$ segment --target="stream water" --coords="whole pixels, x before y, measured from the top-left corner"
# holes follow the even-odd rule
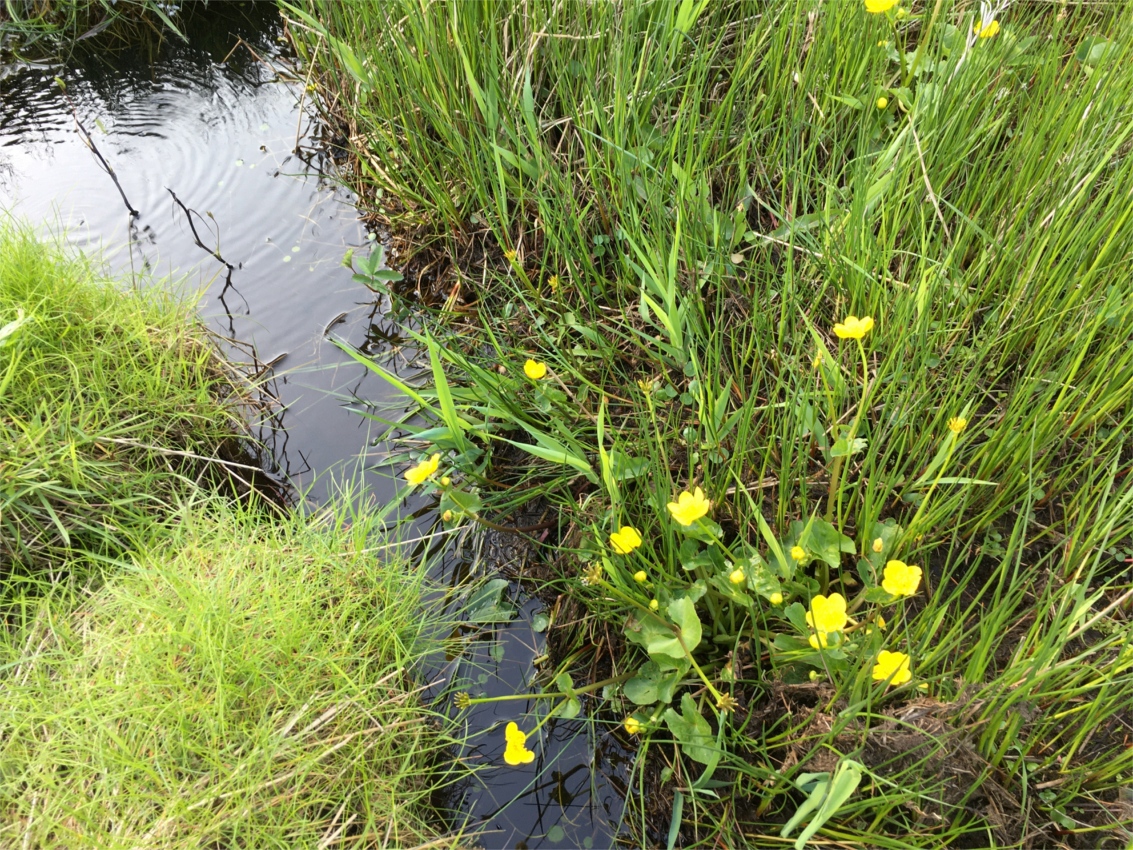
[[[386,384],[331,343],[332,336],[376,359],[391,371],[412,376],[419,370],[400,328],[383,313],[383,301],[353,282],[341,259],[350,248],[364,254],[373,245],[350,195],[335,182],[335,165],[320,142],[318,117],[302,84],[295,81],[275,4],[261,3],[186,4],[185,42],[171,37],[110,54],[83,42],[66,61],[0,66],[0,211],[34,223],[138,286],[167,276],[201,294],[200,314],[217,333],[230,340],[233,359],[246,360],[249,345],[260,363],[274,362],[277,414],[257,427],[274,463],[273,473],[317,504],[330,498],[340,477],[364,484],[366,496],[379,505],[391,501],[398,487],[397,471],[384,462],[386,447],[372,440],[381,430],[356,411],[394,401]],[[450,793],[455,819],[481,829],[484,847],[607,847],[617,834],[628,770],[627,756],[613,735],[576,721],[552,721],[543,727],[535,763],[516,770],[502,767],[503,723],[517,718],[527,729],[534,725],[534,704],[517,701],[476,706],[461,718],[475,735],[460,758],[492,766]],[[545,640],[530,624],[543,605],[512,585],[508,591],[518,610],[511,624],[471,636],[467,653],[433,673],[458,676],[477,695],[505,695],[528,691]],[[450,583],[468,571],[471,535],[449,547],[438,578]],[[430,505],[407,502],[403,513],[427,528]]]

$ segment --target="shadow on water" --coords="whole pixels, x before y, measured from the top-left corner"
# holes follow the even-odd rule
[[[186,279],[189,289],[202,292],[201,316],[228,347],[227,353],[265,381],[262,389],[279,403],[257,424],[265,476],[292,483],[316,504],[336,493],[335,478],[363,483],[367,499],[379,505],[394,500],[400,483],[383,446],[372,441],[383,429],[357,411],[375,412],[394,401],[386,384],[333,345],[334,337],[410,380],[425,366],[401,327],[341,263],[349,248],[365,254],[372,244],[349,192],[340,188],[309,94],[294,74],[274,3],[186,4],[183,27],[188,43],[172,37],[109,53],[83,41],[64,62],[0,67],[0,208],[31,221],[47,221],[71,246],[98,258],[137,287],[163,275]],[[503,725],[514,719],[530,730],[547,706],[519,700],[476,706],[460,716],[470,736],[469,747],[454,756],[474,765],[494,765],[454,791],[447,802],[459,821],[483,828],[484,847],[608,847],[614,842],[629,770],[628,758],[611,727],[574,721],[549,721],[541,731],[535,763],[514,769],[503,766]],[[547,643],[531,622],[544,604],[511,581],[507,591],[517,612],[511,623],[469,631],[461,658],[439,661],[429,680],[444,677],[449,688],[488,697],[532,690]],[[448,537],[437,575],[455,588],[472,572],[495,572],[499,566],[479,535],[466,530]],[[408,500],[401,515],[425,538],[436,518],[431,504]]]

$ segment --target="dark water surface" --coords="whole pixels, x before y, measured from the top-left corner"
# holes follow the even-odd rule
[[[199,311],[217,333],[253,346],[260,361],[281,360],[273,386],[284,408],[260,433],[274,456],[278,473],[321,504],[334,492],[333,477],[362,479],[375,503],[389,503],[399,486],[398,471],[383,464],[386,447],[370,445],[381,429],[350,409],[392,400],[388,386],[329,342],[335,335],[403,375],[416,374],[398,327],[382,313],[382,303],[355,282],[340,260],[350,247],[365,255],[373,244],[349,193],[336,186],[334,166],[316,136],[321,131],[302,82],[295,81],[275,4],[213,3],[205,7],[186,4],[188,44],[172,37],[109,55],[84,41],[65,63],[0,68],[0,209],[62,236],[71,246],[104,260],[110,271],[144,285],[149,276],[172,276],[203,295]],[[471,826],[484,826],[483,847],[610,847],[617,829],[629,763],[610,729],[574,721],[550,721],[528,745],[537,753],[536,762],[516,769],[503,766],[504,724],[511,719],[530,731],[547,703],[515,701],[478,706],[461,716],[475,736],[461,758],[492,767],[453,792],[450,803]],[[507,626],[470,635],[469,651],[437,672],[478,697],[530,691],[545,640],[530,624],[543,605],[511,586],[518,616]],[[480,545],[473,533],[447,549],[443,578],[452,584],[474,564],[492,560],[464,553]],[[75,115],[117,177],[121,193],[87,145]],[[428,512],[429,505],[409,502],[404,512]],[[66,97],[54,83],[56,76],[66,81]],[[428,515],[417,526],[427,532]],[[234,360],[247,359],[233,347]]]
[[[281,57],[280,22],[272,3],[256,4],[210,4],[207,14],[192,14],[185,23],[188,45],[175,38],[108,55],[82,45],[67,63],[5,69],[0,89],[0,208],[61,235],[75,248],[103,257],[111,270],[127,277],[145,272],[184,279],[190,291],[205,290],[199,312],[218,333],[252,344],[262,361],[287,353],[277,367],[283,431],[268,436],[282,471],[321,502],[332,473],[351,474],[367,442],[368,423],[331,394],[358,394],[376,401],[389,394],[384,384],[335,348],[322,331],[342,312],[348,315],[330,331],[360,347],[375,343],[388,329],[370,296],[340,263],[347,248],[369,249],[352,197],[321,174],[329,164],[305,136],[313,127],[310,114],[297,106],[303,86],[278,81],[276,71],[238,43],[240,37],[269,64]],[[116,176],[135,218],[77,129],[71,106]],[[196,244],[189,217],[170,191],[191,211],[199,240],[234,267],[230,269]],[[384,501],[393,488],[378,474],[367,482]],[[57,75],[67,83],[66,97],[52,81]],[[295,156],[297,138],[307,151]]]

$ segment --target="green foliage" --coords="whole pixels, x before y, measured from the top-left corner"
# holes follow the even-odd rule
[[[17,568],[37,571],[60,568],[74,549],[111,555],[121,551],[130,529],[147,523],[172,500],[194,489],[196,479],[222,446],[245,429],[236,409],[241,400],[231,372],[224,370],[207,335],[192,316],[190,304],[155,287],[144,292],[124,290],[114,282],[101,278],[88,261],[66,255],[60,247],[44,244],[9,220],[0,224],[0,320],[5,338],[0,343],[0,563],[5,573]]]
[[[307,520],[295,517],[272,524],[213,499],[184,507],[167,524],[134,541],[134,554],[105,573],[103,584],[25,582],[8,598],[6,626],[0,635],[0,807],[0,845],[15,847],[198,847],[204,844],[257,847],[314,847],[343,825],[401,847],[436,839],[439,822],[429,795],[452,775],[442,767],[447,739],[412,694],[411,668],[436,645],[436,632],[427,633],[421,607],[424,570],[417,565],[373,556],[381,525],[374,516],[339,513]],[[440,840],[436,846],[457,846],[458,840]]]
[[[412,435],[444,453],[455,487],[478,498],[475,521],[540,497],[560,512],[563,580],[600,621],[625,624],[628,727],[702,765],[709,736],[731,778],[724,789],[672,762],[667,775],[686,818],[686,838],[739,845],[780,826],[812,795],[804,836],[890,847],[1022,842],[1030,825],[1114,799],[1133,766],[1114,733],[1088,755],[1082,743],[1133,699],[1118,610],[1126,590],[1101,557],[1133,534],[1133,478],[1126,473],[1133,416],[1133,308],[1125,272],[1133,256],[1133,47],[1126,36],[1130,3],[1068,8],[1016,4],[1000,14],[998,35],[978,38],[971,4],[946,2],[870,16],[860,3],[338,4],[313,1],[294,14],[308,61],[320,43],[327,100],[349,104],[363,185],[381,217],[431,251],[443,246],[478,300],[475,324],[442,314],[426,325],[433,388],[408,388],[431,420]],[[938,726],[915,727],[922,748],[907,759],[882,759],[872,740],[908,720],[902,707],[923,690]],[[673,522],[666,504],[699,485],[713,504],[711,515],[686,528]],[[922,565],[925,583],[906,601],[882,587],[890,560]],[[852,620],[823,640],[806,618],[838,592]],[[872,669],[882,650],[910,656],[911,681],[886,685]],[[991,793],[1005,775],[1020,818],[999,823],[977,796]],[[850,315],[873,318],[876,327],[860,340],[835,338],[833,326]],[[793,686],[824,688],[792,715],[778,710]],[[640,531],[641,548],[615,553],[608,536],[627,525]],[[948,774],[946,753],[971,755],[967,778]],[[548,365],[546,378],[525,379],[521,366],[528,357]],[[1113,827],[1115,817],[1100,810],[1079,833]],[[837,755],[839,768],[807,770],[817,755]],[[1082,647],[1085,622],[1107,636]],[[831,717],[821,730],[798,718]]]
[[[75,42],[97,37],[102,46],[129,43],[143,30],[167,31],[178,38],[184,38],[177,25],[180,4],[162,2],[158,0],[5,0],[0,16],[0,60],[15,57],[33,60],[66,52]]]

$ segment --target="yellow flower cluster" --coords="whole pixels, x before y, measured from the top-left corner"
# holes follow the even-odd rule
[[[897,597],[913,596],[916,592],[922,579],[922,569],[917,566],[908,565],[898,560],[889,560],[883,572],[882,588],[891,595]]]
[[[909,681],[912,677],[910,657],[904,653],[884,650],[879,653],[877,661],[872,670],[872,679],[876,681],[884,681],[888,680],[891,685],[899,685]]]
[[[506,745],[504,755],[504,760],[508,765],[515,766],[529,763],[534,760],[534,752],[526,748],[525,744],[527,736],[520,730],[515,722],[509,722],[505,729]]]
[[[403,477],[412,485],[419,485],[435,474],[439,466],[440,453],[434,453],[430,458],[419,463],[405,472]]]
[[[825,647],[829,646],[829,634],[842,632],[849,620],[846,608],[847,603],[844,597],[838,593],[834,593],[827,597],[820,594],[812,598],[811,609],[806,615],[806,621],[816,633],[810,636],[810,643],[813,648]]]
[[[611,546],[617,554],[625,555],[630,553],[641,545],[642,539],[638,530],[631,526],[623,526],[618,531],[611,534],[609,540]]]
[[[982,20],[977,20],[973,27],[973,31],[979,38],[984,39],[993,37],[999,32],[1000,28],[999,22],[995,20],[990,21],[985,27]]]
[[[843,322],[834,324],[834,331],[836,336],[841,339],[861,339],[874,328],[874,320],[870,317],[859,318],[853,315],[849,315]]]
[[[711,506],[711,502],[706,498],[701,488],[697,486],[693,492],[683,491],[678,497],[677,502],[669,502],[667,506],[670,513],[677,522],[684,526],[689,526],[707,514]]]

